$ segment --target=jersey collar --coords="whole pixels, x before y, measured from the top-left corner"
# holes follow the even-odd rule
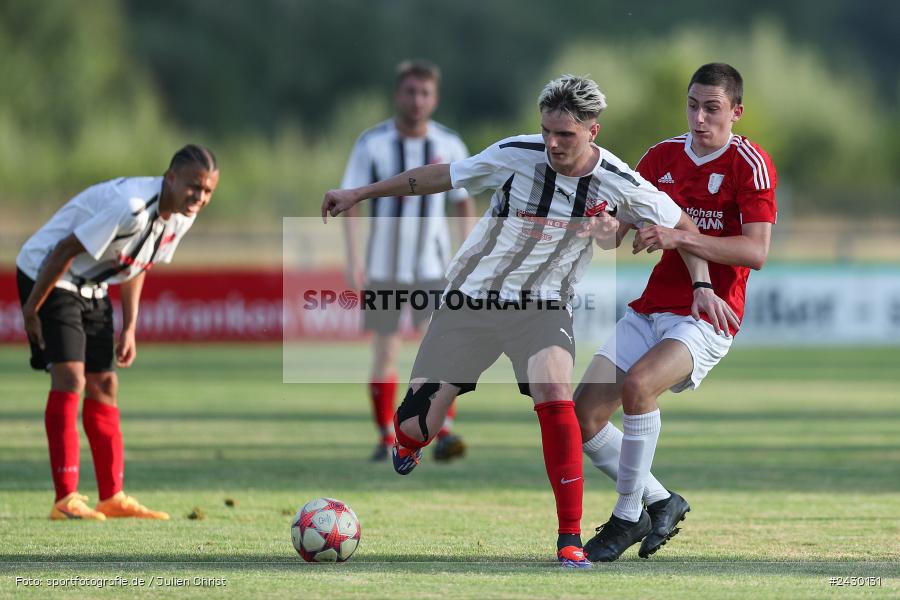
[[[431,135],[434,129],[433,120],[430,119],[427,123],[425,135],[418,137],[408,137],[403,135],[397,127],[395,118],[391,118],[389,121],[393,134],[397,139],[405,141],[410,140],[415,141],[428,139]]]
[[[691,148],[692,139],[692,135],[689,131],[686,135],[684,148],[685,152],[695,165],[699,166],[710,162],[720,157],[725,153],[732,142],[734,135],[730,134],[727,142],[722,147],[715,151],[702,157],[697,156]]]

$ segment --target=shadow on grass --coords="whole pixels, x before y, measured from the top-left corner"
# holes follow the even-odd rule
[[[502,489],[544,491],[549,488],[539,448],[479,446],[470,450],[472,457],[448,464],[435,463],[429,456],[410,478],[399,478],[388,463],[373,464],[366,461],[369,446],[329,447],[278,444],[239,446],[144,446],[137,444],[128,446],[127,484],[136,489],[189,490],[244,489],[282,491],[302,482],[305,489],[351,489],[357,491],[419,492],[426,490],[455,493]],[[898,449],[888,445],[854,445],[763,448],[715,445],[701,449],[667,448],[654,465],[654,473],[665,485],[681,490],[827,493],[851,489],[859,493],[883,494],[900,492],[900,480],[896,476],[897,460],[886,458]],[[0,491],[45,490],[48,486],[46,457],[35,454],[27,458],[0,462],[0,471],[8,475],[0,484]],[[590,490],[611,490],[612,483],[588,465],[585,472]],[[83,481],[93,483],[92,467],[88,461],[82,467]]]

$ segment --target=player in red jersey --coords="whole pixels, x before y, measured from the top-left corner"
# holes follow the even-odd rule
[[[692,283],[678,250],[685,251],[708,260],[712,290],[727,302],[739,320],[743,316],[746,285],[750,269],[759,270],[766,261],[776,212],[776,173],[770,157],[756,144],[731,130],[743,113],[741,75],[730,65],[715,63],[701,66],[689,82],[687,98],[688,133],[661,142],[649,149],[636,167],[642,176],[668,194],[695,221],[700,233],[621,222],[617,241],[631,228],[636,228],[633,252],[664,250],[641,297],[631,303],[610,340],[597,352],[574,396],[585,451],[594,465],[615,480],[619,498],[610,519],[584,547],[591,561],[613,561],[632,545],[642,540],[639,556],[647,558],[679,531],[676,526],[690,509],[683,497],[667,490],[649,473],[661,425],[657,399],[667,388],[677,392],[695,388],[727,352],[739,325],[736,321],[724,332],[705,315],[691,315],[693,292],[704,283]],[[624,411],[623,432],[615,428],[608,420],[621,403]]]

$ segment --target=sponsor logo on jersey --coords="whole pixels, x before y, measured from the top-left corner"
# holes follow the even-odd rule
[[[665,172],[667,173],[658,179],[658,183],[667,184],[674,184],[675,182],[670,172]]]
[[[556,191],[565,197],[567,201],[571,204],[572,196],[574,192],[568,193],[564,190],[558,186],[556,186]]]
[[[724,174],[712,173],[709,178],[708,185],[708,189],[709,193],[714,194],[718,192],[720,188],[724,178]]]
[[[575,220],[571,220],[547,217],[541,217],[517,208],[516,216],[532,223],[549,227],[564,229],[580,230],[580,223]]]
[[[588,217],[593,217],[606,210],[609,203],[605,200],[600,201],[597,197],[588,197],[586,204],[585,215]]]
[[[723,211],[709,210],[705,210],[692,207],[688,207],[683,210],[692,218],[698,228],[702,230],[723,230],[724,226],[723,219],[724,215]]]

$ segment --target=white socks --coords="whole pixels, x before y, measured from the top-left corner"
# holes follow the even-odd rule
[[[624,415],[623,420],[623,433],[616,489],[619,494],[619,498],[613,511],[613,515],[626,520],[635,522],[639,520],[642,509],[641,499],[647,482],[661,427],[660,411],[658,409],[649,413],[638,415]]]
[[[589,458],[594,466],[602,471],[614,481],[617,481],[623,433],[609,421],[606,426],[592,438],[583,444],[583,451]],[[643,501],[647,505],[670,497],[670,492],[649,472],[643,491]]]
[[[583,451],[588,457],[594,466],[602,471],[614,481],[617,481],[623,433],[609,421],[606,426],[592,438],[583,444]],[[670,494],[660,482],[650,473],[644,486],[643,499],[644,503],[648,505],[671,496]]]

